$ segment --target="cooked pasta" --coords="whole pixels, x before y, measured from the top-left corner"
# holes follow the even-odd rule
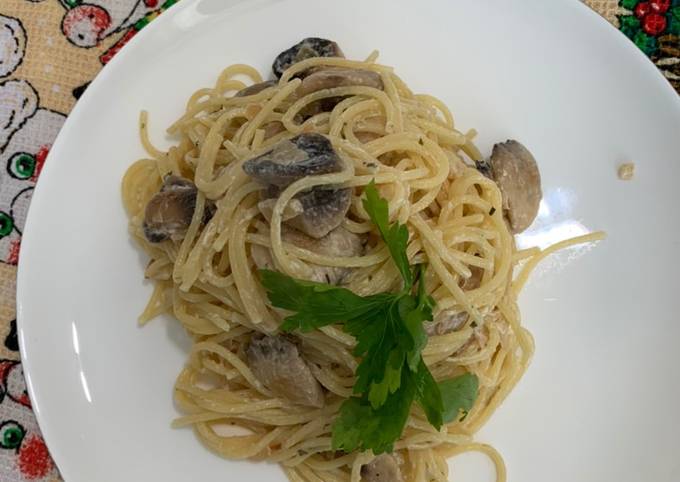
[[[414,406],[392,456],[404,481],[449,481],[447,458],[466,451],[479,451],[489,456],[496,468],[498,481],[506,480],[503,459],[493,448],[473,438],[516,384],[530,363],[534,347],[532,336],[521,323],[516,297],[534,265],[552,250],[517,250],[507,200],[498,183],[478,168],[484,161],[473,142],[475,131],[459,132],[447,107],[433,96],[414,94],[392,68],[376,63],[376,53],[361,62],[338,57],[309,57],[284,68],[278,81],[265,83],[255,68],[235,64],[222,71],[213,87],[200,89],[190,97],[184,114],[167,129],[177,142],[165,152],[154,147],[148,137],[147,113],[141,114],[141,139],[149,155],[130,166],[122,183],[123,200],[130,219],[130,233],[151,258],[144,276],[154,281],[155,289],[140,319],[143,324],[160,314],[169,312],[182,323],[194,343],[175,385],[175,400],[184,413],[174,426],[192,426],[205,445],[225,458],[275,461],[281,464],[290,481],[367,481],[365,468],[375,457],[370,453],[341,453],[331,449],[331,428],[343,400],[351,396],[358,362],[352,354],[354,339],[335,325],[295,335],[294,345],[324,394],[320,406],[305,405],[281,396],[259,377],[249,361],[247,349],[255,336],[276,334],[285,313],[271,305],[257,275],[261,263],[295,278],[336,282],[362,296],[398,289],[400,276],[361,203],[364,187],[373,181],[388,203],[390,219],[407,225],[410,234],[407,251],[410,264],[427,262],[426,289],[436,302],[434,320],[426,324],[429,338],[422,357],[438,381],[469,372],[479,377],[479,392],[473,408],[463,420],[450,423],[438,431],[428,424],[423,411]],[[263,155],[296,135],[323,134],[342,163],[340,170],[304,176],[270,191],[244,170],[245,162]],[[343,190],[351,195],[337,230],[358,243],[356,249],[340,253],[319,248],[322,238],[299,233],[290,220],[300,215],[300,196],[323,188]],[[169,177],[184,180],[189,197],[187,220],[178,232],[153,238],[148,229],[149,205]],[[367,80],[310,90],[307,81],[311,72],[365,71]],[[601,239],[600,232],[562,243],[559,247]],[[513,273],[521,263],[525,267],[516,278]]]

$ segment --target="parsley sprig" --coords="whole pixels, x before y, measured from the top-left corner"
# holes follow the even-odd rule
[[[422,359],[422,352],[427,342],[427,335],[423,326],[423,321],[431,321],[435,302],[426,292],[424,279],[425,265],[410,266],[406,250],[409,236],[407,226],[397,223],[390,224],[387,201],[380,197],[373,182],[366,187],[363,206],[382,237],[403,280],[403,288],[399,291],[361,297],[347,289],[325,284],[294,279],[284,274],[267,270],[260,271],[262,281],[272,305],[292,312],[284,321],[281,327],[286,332],[297,330],[305,332],[341,322],[344,330],[357,340],[353,354],[360,358],[353,390],[354,395],[343,402],[340,413],[333,426],[332,443],[334,449],[349,452],[356,450],[372,450],[375,455],[392,451],[394,442],[401,436],[414,401],[419,404],[431,425],[438,429],[444,424],[458,419],[470,410],[477,396],[478,381],[475,375],[469,373],[437,383]]]

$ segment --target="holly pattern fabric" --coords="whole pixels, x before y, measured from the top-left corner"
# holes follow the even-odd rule
[[[676,90],[680,91],[680,0],[619,0],[619,6],[628,12],[619,16],[619,28],[630,39],[657,65]]]

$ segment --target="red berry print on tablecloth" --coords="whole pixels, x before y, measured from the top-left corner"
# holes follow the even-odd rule
[[[667,12],[671,5],[671,0],[653,0],[649,2],[652,10],[655,12],[663,14]]]
[[[657,36],[665,30],[667,22],[665,17],[657,13],[649,13],[644,17],[643,22],[643,29],[648,35]]]
[[[635,16],[639,19],[641,19],[651,12],[651,7],[650,2],[645,1],[638,4],[636,6],[634,10]]]
[[[18,464],[21,472],[24,477],[29,480],[35,480],[46,476],[53,467],[53,463],[51,459],[45,443],[41,437],[34,435],[24,441],[19,451]]]
[[[641,50],[655,61],[665,58],[677,57],[680,43],[680,0],[651,0],[647,1],[633,0],[619,0],[619,6],[629,10],[630,14],[619,16],[620,30],[636,44]],[[671,63],[669,80],[677,79],[680,74],[671,71],[679,68],[676,62]]]

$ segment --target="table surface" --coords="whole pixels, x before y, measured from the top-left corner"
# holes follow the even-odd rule
[[[179,0],[87,0],[2,0],[0,7],[0,162],[6,169],[0,169],[0,482],[34,481],[47,482],[62,481],[59,473],[48,452],[32,412],[23,377],[18,348],[15,306],[15,282],[22,231],[31,196],[47,154],[67,115],[97,73],[140,30],[156,17]],[[680,94],[680,0],[584,0],[587,4],[610,22],[647,54]]]

